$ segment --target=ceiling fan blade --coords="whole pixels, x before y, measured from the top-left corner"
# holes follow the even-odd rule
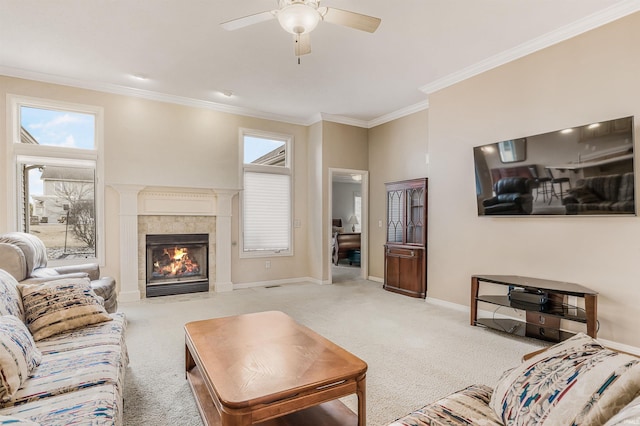
[[[326,12],[322,11],[320,12],[323,16],[323,20],[327,22],[352,28],[372,33],[376,31],[381,22],[381,19],[349,11],[332,8],[324,8]]]
[[[274,11],[267,11],[263,12],[228,21],[220,24],[222,28],[228,31],[236,30],[242,28],[255,24],[269,20],[274,19],[275,17]]]
[[[294,42],[295,54],[297,57],[311,53],[310,37],[310,33],[304,33],[306,34],[294,35]]]

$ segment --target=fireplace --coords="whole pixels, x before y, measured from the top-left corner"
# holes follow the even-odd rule
[[[146,239],[146,296],[149,297],[208,291],[209,287],[208,261],[209,253],[209,234],[167,234],[155,235],[147,234]]]

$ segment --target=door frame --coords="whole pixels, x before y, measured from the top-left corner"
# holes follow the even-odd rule
[[[328,272],[328,282],[333,283],[332,268],[332,247],[331,243],[332,235],[332,220],[333,215],[332,211],[333,203],[333,180],[335,175],[357,175],[361,176],[361,216],[362,220],[361,227],[361,258],[360,267],[361,271],[360,275],[362,279],[367,279],[368,275],[368,251],[369,223],[369,172],[365,170],[334,168],[329,168],[328,179],[328,187],[329,189],[327,199],[327,225],[325,229],[327,238],[326,261],[324,266]]]

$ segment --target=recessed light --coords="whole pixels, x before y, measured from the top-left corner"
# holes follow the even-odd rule
[[[573,129],[571,128],[567,128],[569,129],[565,129],[560,132],[560,133],[564,134],[568,134],[573,132]]]
[[[593,123],[588,126],[588,129],[592,129],[596,128],[600,126],[600,123]]]
[[[132,77],[137,80],[144,81],[149,79],[148,76],[147,76],[143,74],[133,74]]]
[[[231,90],[227,90],[229,89],[220,91],[220,93],[224,96],[229,98],[233,96],[234,94],[235,93]]]

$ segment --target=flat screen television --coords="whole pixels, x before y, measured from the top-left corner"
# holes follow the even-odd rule
[[[542,134],[517,138],[474,147],[477,206],[478,216],[542,216],[575,215],[605,216],[636,215],[634,164],[634,117],[627,117],[558,130]]]

